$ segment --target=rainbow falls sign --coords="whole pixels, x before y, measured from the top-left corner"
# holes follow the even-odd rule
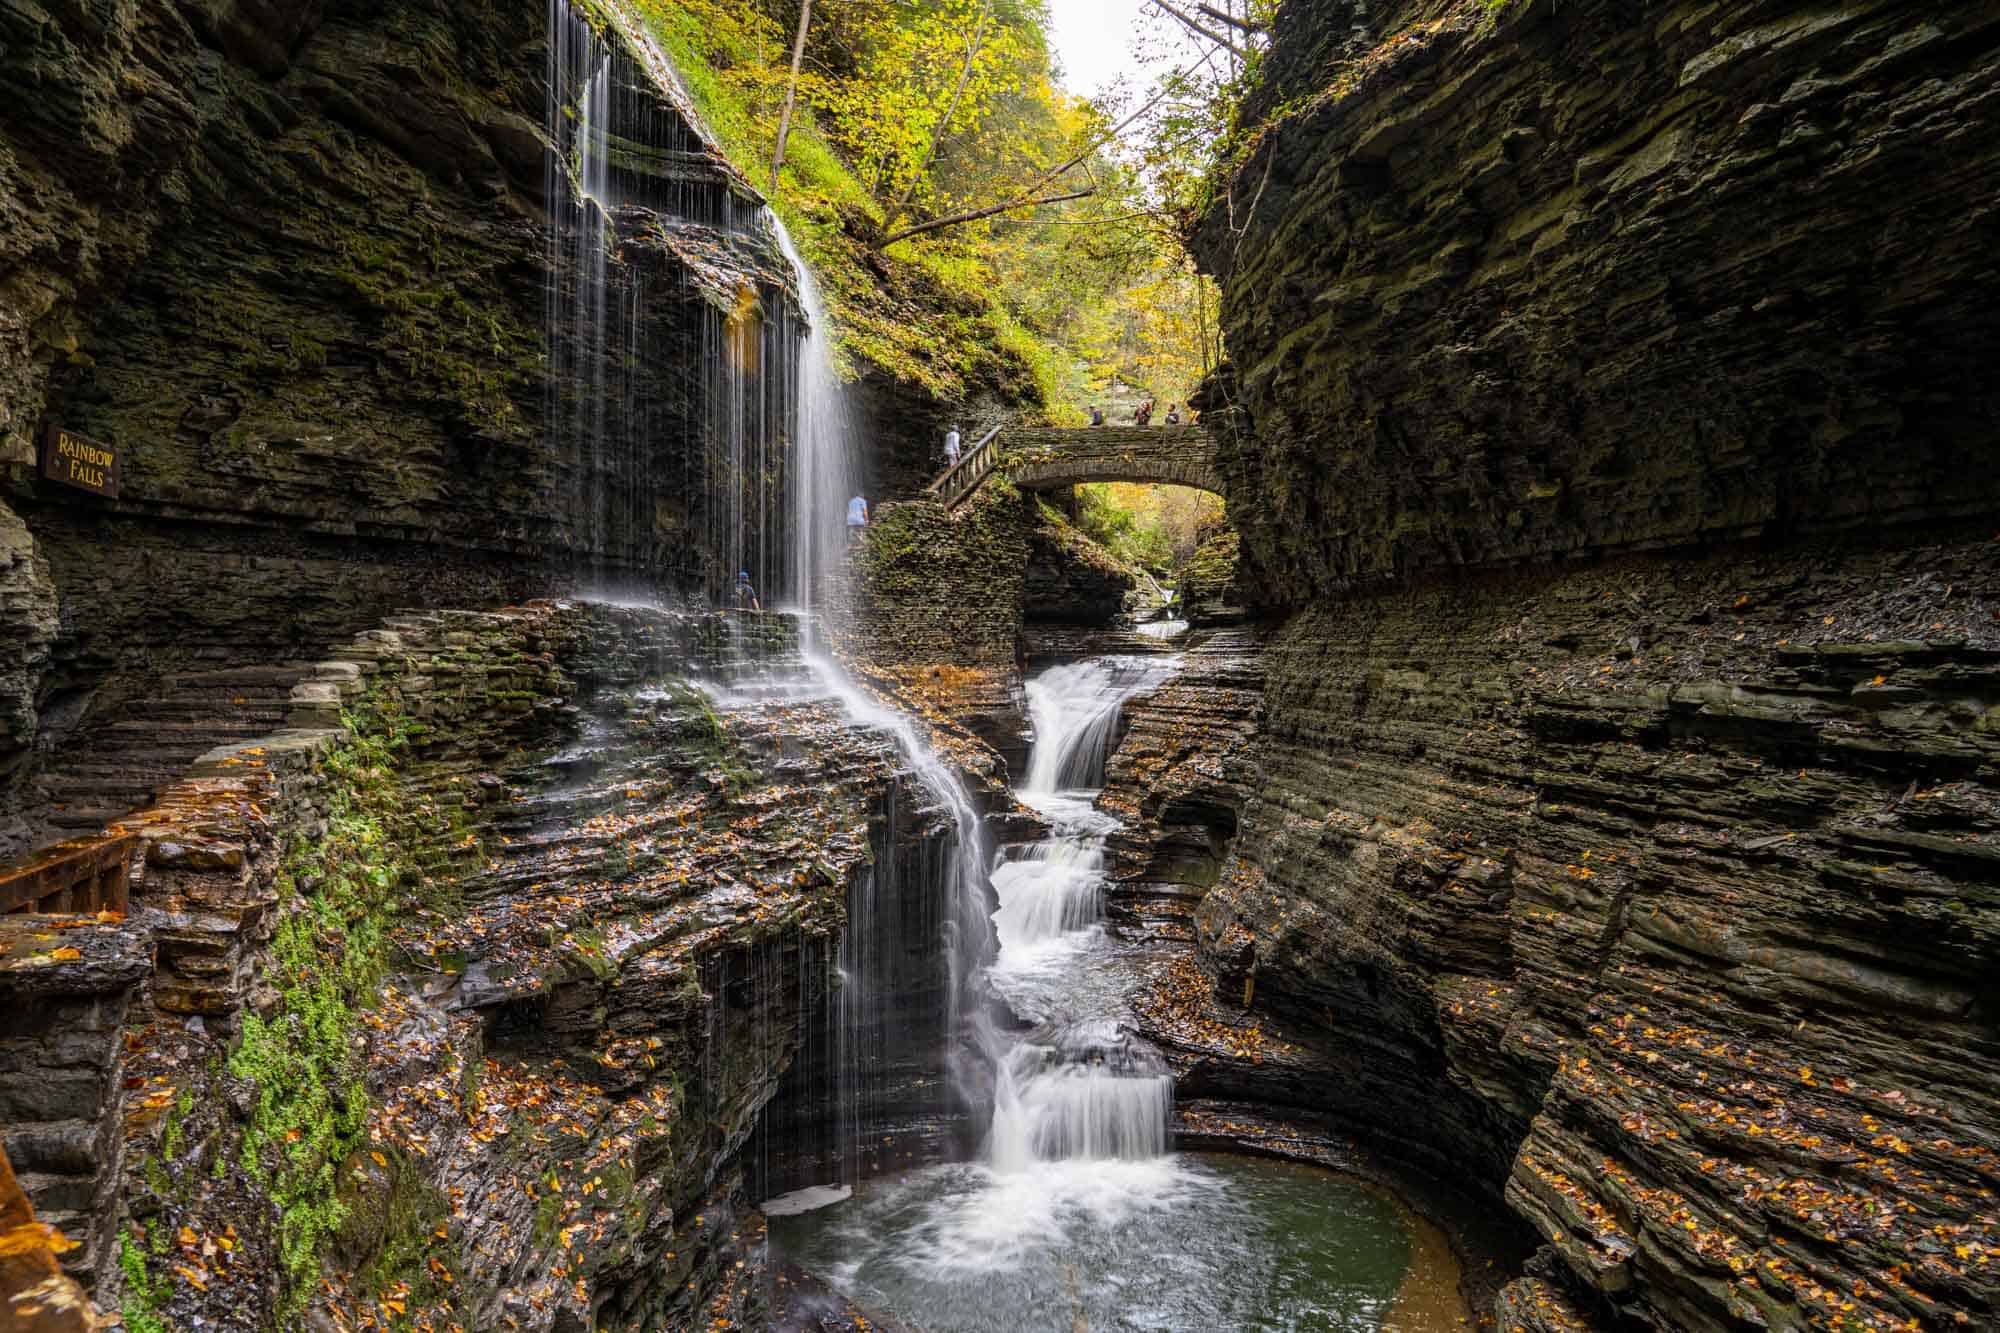
[[[50,425],[43,443],[41,475],[45,478],[111,498],[119,496],[120,456],[113,447],[91,440],[59,426]]]

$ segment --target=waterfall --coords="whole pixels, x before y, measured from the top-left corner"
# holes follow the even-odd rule
[[[904,1102],[922,1095],[934,1121],[985,1104],[987,1075],[961,1058],[979,971],[994,953],[983,824],[966,787],[911,720],[860,688],[822,648],[814,613],[835,599],[848,570],[844,512],[864,470],[850,404],[830,352],[830,323],[814,278],[779,219],[741,180],[720,168],[668,63],[637,26],[606,41],[564,0],[551,0],[548,113],[550,454],[568,465],[571,541],[585,586],[625,575],[721,596],[739,570],[749,573],[766,606],[782,603],[798,618],[803,654],[792,679],[721,690],[723,706],[755,707],[782,698],[832,700],[853,724],[884,734],[923,795],[916,810],[893,798],[874,869],[851,889],[847,927],[833,962],[832,1087],[814,1093],[835,1111],[829,1174],[850,1184],[863,1173],[864,1140],[914,1113]],[[910,995],[936,996],[935,1015],[907,1022]]]
[[[610,119],[611,62],[598,56],[597,42],[587,23],[561,0],[551,0],[548,129],[558,149],[547,156],[545,174],[552,215],[572,220],[568,236],[560,225],[548,230],[551,281],[546,294],[545,325],[551,332],[549,373],[543,386],[552,436],[567,441],[576,490],[573,507],[574,542],[580,558],[603,551],[608,529],[602,473],[607,411],[605,402],[610,188],[605,139]]]
[[[1027,782],[1017,794],[1049,821],[1049,836],[994,871],[1000,952],[992,970],[995,985],[1023,1015],[1041,1025],[996,1055],[996,1099],[986,1158],[995,1171],[1017,1173],[1068,1160],[1144,1160],[1166,1153],[1172,1102],[1172,1076],[1157,1053],[1102,1012],[1118,1006],[1089,980],[1103,970],[1090,957],[1100,940],[1106,840],[1117,823],[1092,809],[1122,708],[1130,699],[1161,684],[1179,668],[1173,658],[1101,658],[1051,669],[1027,685],[1035,733]]]
[[[1059,1029],[1044,1039],[1023,1039],[1008,1054],[987,1155],[995,1170],[1020,1172],[1041,1163],[1073,1159],[1148,1159],[1168,1152],[1173,1080],[1162,1058],[1113,1023],[1096,1020]]]
[[[625,586],[720,598],[741,570],[769,600],[790,591],[786,466],[795,430],[805,316],[791,288],[795,280],[767,210],[743,181],[717,165],[663,59],[639,34],[606,41],[567,0],[548,0],[545,192],[549,217],[544,315],[548,336],[544,405],[554,543],[569,550],[578,587],[621,595]]]
[[[1172,661],[1149,657],[1106,657],[1053,668],[1026,685],[1035,740],[1023,793],[1048,797],[1064,790],[1102,787],[1111,739],[1126,701],[1156,687],[1176,670]]]
[[[1103,840],[1080,821],[1064,821],[1075,836],[1052,836],[1000,867],[994,875],[1001,906],[994,919],[1000,946],[1010,954],[1009,962],[1016,965],[1023,954],[1051,941],[1061,941],[1096,926],[1101,917],[1101,894],[1105,861]]]
[[[1052,835],[998,869],[993,878],[1002,905],[995,917],[1004,971],[1015,973],[1084,948],[1101,917],[1106,839],[1117,825],[1091,808],[1091,794],[1102,785],[1106,761],[1123,706],[1133,697],[1157,687],[1178,669],[1174,658],[1148,657],[1106,657],[1052,668],[1026,685],[1035,738],[1027,778],[1017,794],[1051,821]]]
[[[567,465],[571,548],[595,580],[638,574],[655,584],[691,581],[717,596],[738,569],[800,619],[802,669],[792,684],[763,680],[752,695],[824,698],[892,744],[923,797],[891,801],[875,867],[850,889],[848,922],[833,962],[829,1084],[810,1095],[832,1111],[831,1148],[818,1156],[822,1199],[859,1180],[885,1128],[908,1128],[920,1097],[934,1119],[991,1106],[987,1159],[996,1171],[1081,1159],[1147,1160],[1166,1152],[1172,1081],[1157,1055],[1105,1016],[1083,957],[1101,933],[1105,839],[1115,825],[1090,809],[1123,704],[1173,671],[1169,658],[1113,658],[1050,671],[1028,686],[1038,738],[1023,795],[1051,820],[1051,837],[992,873],[980,814],[961,780],[914,721],[858,686],[821,645],[814,613],[838,602],[848,568],[844,511],[864,472],[851,406],[830,352],[828,317],[815,281],[779,219],[736,179],[719,173],[660,57],[642,41],[606,42],[563,0],[550,0],[550,455]],[[1022,1040],[1000,1036],[978,999],[983,976],[1041,1026]],[[935,1013],[912,1022],[910,996],[934,997]]]
[[[824,335],[830,325],[813,272],[797,251],[781,220],[773,219],[782,252],[798,276],[800,300],[807,319],[796,389],[797,414],[796,447],[791,472],[794,602],[810,626],[813,612],[844,578],[847,570],[845,515],[848,500],[862,490],[860,453],[846,389],[835,367]]]
[[[850,570],[845,515],[848,499],[860,491],[861,451],[847,392],[833,361],[826,331],[832,328],[810,268],[797,251],[780,218],[771,218],[780,246],[796,273],[806,318],[796,383],[796,431],[791,467],[792,599],[800,620],[807,667],[853,721],[888,735],[949,826],[938,863],[922,868],[919,884],[899,883],[898,867],[879,865],[850,897],[848,926],[839,953],[840,1180],[850,1184],[860,1176],[864,1157],[858,1137],[869,1120],[868,1099],[882,1096],[895,1068],[886,1036],[898,989],[907,982],[897,964],[897,923],[906,920],[909,896],[938,909],[934,925],[947,969],[942,1024],[946,1065],[959,1106],[976,1106],[986,1100],[981,1081],[960,1056],[958,1039],[975,999],[974,978],[996,950],[988,903],[989,848],[979,813],[957,772],[941,759],[914,721],[860,688],[823,646],[816,617],[818,608],[839,598]]]
[[[1050,785],[1018,793],[1050,826],[1043,843],[996,870],[1000,950],[986,975],[1024,1024],[1020,1032],[990,1034],[996,1095],[990,1132],[979,1158],[919,1167],[848,1190],[804,1191],[769,1207],[773,1247],[891,1326],[989,1333],[1060,1329],[1374,1329],[1461,1324],[1451,1316],[1409,1324],[1391,1304],[1412,1252],[1392,1205],[1338,1179],[1284,1165],[1172,1151],[1173,1078],[1161,1055],[1130,1030],[1130,993],[1163,957],[1144,940],[1119,940],[1100,926],[1105,840],[1117,822],[1093,808],[1095,792]],[[1178,667],[1170,659],[1060,667],[1036,680],[1036,770],[1049,775],[1102,771],[1120,705]]]

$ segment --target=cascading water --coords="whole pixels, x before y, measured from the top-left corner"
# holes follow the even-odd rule
[[[798,617],[803,650],[788,679],[736,684],[719,696],[727,707],[831,699],[852,723],[886,735],[924,799],[892,802],[874,870],[853,890],[826,1046],[836,1050],[823,1099],[834,1108],[831,1146],[817,1155],[825,1179],[852,1183],[862,1173],[864,1139],[985,1100],[984,1083],[955,1056],[978,970],[993,954],[985,843],[978,813],[962,783],[910,721],[860,689],[818,645],[814,611],[835,595],[846,571],[845,506],[863,469],[844,389],[831,358],[819,290],[779,219],[718,161],[668,63],[636,23],[607,40],[566,0],[549,0],[547,196],[550,212],[548,451],[568,480],[567,517],[581,585],[602,591],[621,579],[721,595],[740,569],[769,603],[787,603]],[[927,1017],[909,1010],[913,995],[936,1010]]]
[[[1067,790],[1097,789],[1102,786],[1113,733],[1125,704],[1137,695],[1155,689],[1178,668],[1172,659],[1141,657],[1109,657],[1052,668],[1026,686],[1035,737],[1027,778],[1019,793],[1025,798],[1056,796]]]
[[[1021,1035],[991,1034],[997,1093],[983,1160],[912,1172],[828,1210],[775,1219],[772,1232],[788,1254],[857,1299],[937,1333],[1003,1333],[1054,1328],[1329,1330],[1378,1332],[1407,1259],[1394,1207],[1345,1181],[1275,1164],[1171,1154],[1172,1079],[1159,1055],[1125,1028],[1126,993],[1139,971],[1101,927],[1105,840],[1118,825],[1091,808],[1095,791],[1066,783],[1100,783],[1122,705],[1178,669],[1170,658],[1108,658],[1052,671],[1028,686],[1037,731],[1029,784],[1016,794],[1048,821],[1049,836],[994,871],[1000,950],[987,975],[1015,1012],[1034,1026]],[[1160,1263],[1170,1255],[1173,1280],[1160,1281]]]
[[[995,945],[986,893],[988,848],[979,813],[958,774],[938,756],[913,721],[859,688],[820,643],[817,609],[840,595],[849,571],[846,505],[861,490],[861,451],[846,388],[835,366],[826,332],[832,327],[810,267],[799,254],[781,220],[771,219],[781,250],[798,276],[798,294],[806,316],[796,384],[796,435],[791,470],[794,605],[800,619],[808,667],[843,704],[852,719],[890,735],[924,787],[934,794],[952,826],[951,855],[936,893],[944,905],[945,956],[950,968],[946,1030],[955,1033],[971,999],[976,970],[991,958]],[[849,990],[867,991],[867,980],[858,970],[845,972]]]
[[[1101,1020],[1052,1028],[1045,1039],[1037,1036],[1020,1041],[1007,1055],[986,1159],[999,1172],[1022,1172],[1040,1163],[1069,1159],[1137,1161],[1160,1157],[1169,1150],[1168,1122],[1172,1109],[1172,1077],[1162,1060],[1113,1021]]]
[[[1331,1180],[1267,1165],[1168,1154],[1171,1082],[1157,1055],[1122,1024],[1129,969],[1101,926],[1105,839],[1116,825],[1090,808],[1121,703],[1172,668],[1158,659],[1092,664],[1036,681],[1037,768],[1022,796],[1049,821],[1050,837],[992,874],[1002,908],[990,913],[987,852],[973,801],[914,724],[859,688],[817,647],[813,611],[836,602],[845,567],[844,501],[858,490],[859,454],[812,277],[773,217],[693,129],[685,97],[660,99],[672,72],[640,36],[608,44],[563,0],[550,0],[548,482],[580,585],[626,582],[719,595],[737,569],[799,613],[804,654],[791,672],[732,663],[716,696],[724,707],[838,706],[818,713],[881,733],[914,781],[897,784],[873,834],[877,866],[852,889],[825,1032],[801,1032],[788,1081],[813,1082],[791,1126],[827,1118],[832,1142],[811,1161],[816,1182],[774,1226],[814,1269],[936,1331],[1100,1327],[1378,1330],[1403,1262],[1402,1234],[1388,1204]],[[993,1107],[984,1159],[863,1181],[891,1164],[878,1145],[946,1107]],[[1003,1034],[979,999],[983,977],[1031,1028]],[[780,968],[762,956],[712,985],[764,985]],[[818,1004],[812,949],[798,963],[801,1011]],[[1174,1255],[1177,1282],[1152,1281],[1161,1254]],[[984,1060],[963,1060],[970,1031]]]
[[[1036,736],[1026,782],[1016,795],[1048,821],[1049,837],[994,871],[1000,952],[992,970],[992,982],[1018,1014],[1041,1026],[998,1055],[994,1121],[988,1144],[988,1161],[1003,1172],[1067,1158],[1144,1159],[1166,1153],[1173,1080],[1155,1052],[1121,1030],[1122,1000],[1099,980],[1116,972],[1093,965],[1091,956],[1100,946],[1106,839],[1118,824],[1093,809],[1122,708],[1132,697],[1158,687],[1179,668],[1172,658],[1100,658],[1049,670],[1026,687]]]
[[[798,276],[799,294],[807,319],[796,386],[797,440],[791,471],[793,554],[792,584],[794,601],[809,631],[816,629],[813,615],[844,579],[848,566],[845,515],[849,499],[861,491],[860,450],[845,386],[838,374],[825,336],[830,324],[811,268],[799,254],[781,220],[774,218],[775,229],[783,254]]]
[[[987,897],[989,851],[980,815],[958,774],[941,759],[912,720],[860,688],[820,643],[817,608],[838,598],[849,568],[845,514],[848,498],[860,491],[860,449],[844,384],[836,371],[825,331],[831,327],[810,269],[775,215],[772,221],[780,246],[798,275],[799,295],[806,314],[797,381],[796,432],[791,468],[792,594],[812,678],[841,705],[851,721],[889,736],[946,823],[936,859],[918,869],[918,883],[901,882],[900,867],[879,865],[849,899],[849,922],[840,948],[838,1008],[840,1181],[851,1186],[864,1172],[864,1132],[908,1128],[909,1111],[895,1112],[892,1083],[910,1080],[908,1062],[895,1058],[898,997],[909,989],[909,908],[914,900],[928,912],[916,940],[940,942],[945,971],[939,1035],[956,1105],[967,1109],[986,1100],[981,1081],[965,1061],[959,1035],[975,994],[973,980],[995,950]],[[948,1111],[932,1097],[932,1115]]]
[[[1123,706],[1137,695],[1158,687],[1178,669],[1174,658],[1112,657],[1053,668],[1026,685],[1035,738],[1027,778],[1015,794],[1048,822],[1049,836],[1029,849],[1018,851],[995,870],[993,878],[1000,905],[995,921],[1001,952],[991,975],[995,985],[1017,1013],[1039,1023],[1121,1012],[1115,998],[1104,996],[1098,975],[1070,964],[1100,941],[1106,841],[1119,825],[1093,805]]]
[[[669,97],[665,61],[638,38],[607,42],[567,0],[549,0],[545,187],[549,217],[545,410],[554,508],[583,589],[703,589],[718,597],[740,569],[766,594],[783,592],[792,576],[784,497],[804,320],[791,289],[793,278],[760,200],[723,168],[695,129],[685,96]]]
[[[1183,1171],[1168,1153],[1173,1079],[1159,1055],[1124,1027],[1126,975],[1108,964],[1113,950],[1102,929],[1105,840],[1117,823],[1091,809],[1095,791],[1061,782],[1101,782],[1119,708],[1134,695],[1158,685],[1178,668],[1170,658],[1107,659],[1049,673],[1028,686],[1037,731],[1028,784],[1016,794],[1048,820],[1049,837],[1003,862],[992,875],[1000,906],[993,918],[1000,947],[985,976],[1029,1030],[1002,1032],[985,1013],[974,1015],[994,1084],[992,1119],[981,1160],[920,1173],[875,1195],[835,1232],[841,1253],[832,1272],[866,1286],[890,1276],[863,1277],[886,1266],[937,1300],[956,1301],[952,1286],[966,1274],[1024,1274],[1077,1235],[1108,1235],[1136,1215],[1150,1216],[1211,1192],[1210,1183]]]

